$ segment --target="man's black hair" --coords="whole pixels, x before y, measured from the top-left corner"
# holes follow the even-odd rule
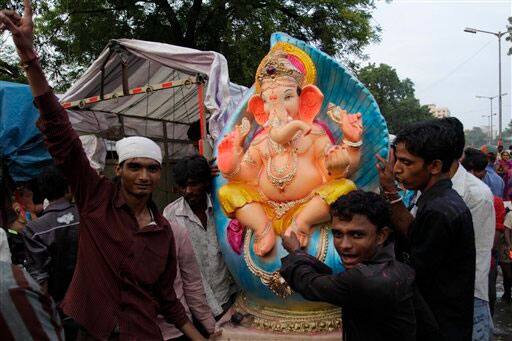
[[[473,148],[469,147],[464,150],[464,157],[461,163],[464,168],[468,171],[475,171],[479,172],[484,171],[488,163],[488,159],[486,154],[480,150]]]
[[[209,185],[212,179],[210,167],[207,160],[203,156],[197,155],[188,157],[178,160],[172,170],[175,182],[178,186],[182,187],[186,186],[188,180],[207,183]]]
[[[452,134],[451,142],[453,146],[454,159],[460,159],[463,155],[465,144],[465,137],[463,124],[455,117],[447,117],[438,120],[438,122],[444,125],[448,128],[448,133]]]
[[[454,149],[453,134],[446,124],[441,124],[436,120],[429,120],[414,123],[404,128],[398,133],[394,142],[395,145],[403,143],[408,152],[424,160],[425,164],[429,164],[435,160],[440,160],[442,163],[442,173],[448,172],[454,160],[459,159],[455,155]]]
[[[351,221],[354,215],[357,214],[367,217],[370,222],[376,226],[378,230],[391,225],[390,220],[390,204],[379,195],[372,192],[366,192],[362,190],[356,190],[340,197],[331,205],[330,210],[331,216],[339,219],[343,221]]]
[[[65,178],[61,172],[56,166],[50,166],[45,168],[41,174],[37,178],[37,183],[43,197],[51,201],[64,197],[68,189],[68,184]]]
[[[201,136],[200,121],[198,120],[191,123],[187,131],[187,136],[189,140],[194,141],[199,141],[201,138]],[[209,129],[209,124],[207,121],[206,126],[206,130],[208,133]]]
[[[488,152],[487,154],[488,162],[489,164],[494,165],[494,164],[496,161],[497,157],[497,153],[493,152]]]

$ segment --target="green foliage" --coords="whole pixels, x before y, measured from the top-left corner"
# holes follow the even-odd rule
[[[505,37],[506,41],[508,41],[512,43],[512,17],[510,17],[509,16],[508,21],[510,25],[507,25],[508,36]],[[510,47],[508,53],[508,55],[512,55],[512,47]]]
[[[27,81],[23,71],[21,67],[19,66],[18,61],[15,55],[14,47],[10,44],[9,44],[7,31],[6,33],[0,34],[0,81],[9,81],[22,83],[26,83]],[[0,0],[0,8],[16,8],[16,4],[13,3],[9,0]]]
[[[465,130],[465,137],[466,147],[470,147],[479,148],[483,145],[488,143],[489,141],[489,135],[484,133],[480,127],[474,127],[470,130]]]
[[[281,31],[314,44],[330,55],[347,58],[363,56],[363,47],[378,39],[379,28],[370,23],[374,0],[220,0],[184,0],[178,1],[152,0],[40,0],[37,9],[38,17],[36,23],[38,44],[51,78],[61,87],[68,85],[96,58],[112,38],[130,38],[162,42],[204,50],[212,50],[222,53],[227,59],[232,81],[248,86],[252,84],[258,63],[269,49],[269,38],[272,32]]]
[[[506,149],[507,149],[509,145],[512,145],[512,121],[510,121],[508,125],[502,132],[502,137],[503,143]]]
[[[421,106],[419,100],[415,97],[414,90],[414,83],[408,78],[400,80],[395,69],[388,65],[384,64],[377,66],[373,64],[368,65],[357,72],[359,78],[371,92],[375,98],[383,115],[387,122],[390,133],[396,133],[406,125],[412,122],[434,118],[426,106]]]
[[[0,37],[0,81],[8,81],[22,83],[26,83],[27,81],[22,68],[19,65],[17,59],[14,58],[15,52],[13,47],[7,44],[5,40]]]

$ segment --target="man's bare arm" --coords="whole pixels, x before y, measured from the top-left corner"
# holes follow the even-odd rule
[[[190,340],[205,340],[205,338],[201,335],[190,321],[181,326],[180,328],[181,332],[187,336]]]
[[[47,148],[55,163],[63,172],[71,186],[79,209],[96,205],[101,197],[98,193],[103,190],[108,190],[108,187],[103,186],[107,181],[99,176],[91,167],[77,134],[73,129],[66,111],[60,104],[52,92],[44,75],[33,47],[33,30],[32,11],[30,5],[30,0],[24,0],[25,9],[22,17],[13,11],[9,10],[0,10],[0,30],[8,29],[11,33],[23,66],[26,71],[34,98],[34,103],[38,107],[40,115],[36,125],[45,137]]]
[[[43,72],[33,45],[33,24],[31,2],[30,0],[24,0],[24,12],[22,18],[15,11],[7,10],[0,11],[0,31],[7,29],[12,33],[13,40],[20,58],[21,63],[25,70],[34,97],[42,95],[49,91],[50,87]]]

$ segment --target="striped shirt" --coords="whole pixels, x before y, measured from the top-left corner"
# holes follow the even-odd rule
[[[55,306],[51,298],[43,293],[39,285],[21,267],[0,261],[0,340],[4,341],[13,340],[64,340],[64,333],[62,328],[60,319]]]

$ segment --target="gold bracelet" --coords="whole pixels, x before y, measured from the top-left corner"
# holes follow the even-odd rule
[[[264,229],[262,233],[258,234],[254,234],[254,241],[257,242],[264,238],[270,231],[272,226],[272,223],[270,222],[268,222]]]
[[[234,176],[238,175],[241,169],[241,165],[242,164],[238,163],[234,170],[228,173],[223,173],[224,177],[229,178],[236,177]]]
[[[343,139],[343,144],[344,144],[350,147],[357,148],[361,147],[363,143],[363,141],[361,140],[357,142],[353,142],[346,139]]]

